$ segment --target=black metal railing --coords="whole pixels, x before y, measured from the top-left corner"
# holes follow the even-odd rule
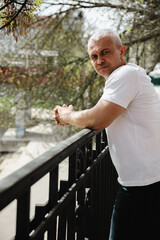
[[[111,213],[116,190],[116,172],[111,162],[107,144],[107,139],[104,130],[100,131],[92,131],[88,129],[84,129],[68,139],[60,143],[56,146],[12,174],[0,181],[0,210],[9,205],[12,201],[17,200],[16,217],[16,225],[15,240],[41,240],[45,239],[50,240],[80,240],[84,239],[95,240],[108,240]],[[34,217],[30,220],[30,196],[32,185],[48,173],[49,175],[49,195],[46,204],[42,205],[36,205]],[[59,166],[63,161],[67,161],[68,177],[62,180],[59,175]]]

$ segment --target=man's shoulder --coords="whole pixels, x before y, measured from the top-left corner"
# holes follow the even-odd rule
[[[136,75],[136,72],[140,70],[140,67],[138,65],[130,63],[127,63],[127,64],[120,67],[115,70],[118,70],[114,72],[118,74],[123,73],[121,74],[135,73]]]
[[[122,79],[130,77],[134,78],[136,77],[138,72],[140,69],[140,67],[138,65],[134,64],[127,63],[126,65],[121,66],[113,71],[110,75],[109,78],[110,80],[115,78],[115,79],[119,80],[118,79],[124,78]]]

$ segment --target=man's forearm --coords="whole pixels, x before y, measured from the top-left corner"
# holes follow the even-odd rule
[[[77,111],[72,111],[67,114],[66,115],[64,119],[69,125],[73,125],[81,128],[93,128],[93,122],[91,118],[90,117],[90,112],[91,110],[89,109],[85,109],[87,110]]]

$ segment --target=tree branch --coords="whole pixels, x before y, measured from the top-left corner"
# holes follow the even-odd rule
[[[118,4],[114,4],[107,2],[102,3],[96,2],[84,1],[80,1],[80,0],[73,3],[66,3],[59,1],[57,3],[51,2],[52,3],[44,2],[45,3],[51,6],[57,6],[61,5],[62,6],[66,6],[73,7],[77,9],[82,8],[94,8],[105,7],[115,9],[119,9],[124,10],[128,12],[137,12],[142,13],[144,12],[144,8],[142,6],[136,7],[129,7],[126,5]]]
[[[14,0],[10,0],[10,1],[1,7],[0,10],[1,11],[13,2],[14,2]]]
[[[28,0],[25,0],[22,6],[21,7],[13,17],[5,24],[1,27],[0,26],[0,30],[1,30],[6,27],[9,26],[12,21],[14,21],[15,18],[20,14],[22,10],[25,6]]]
[[[144,42],[148,40],[153,39],[155,37],[159,37],[160,36],[160,32],[151,33],[153,32],[149,33],[148,35],[144,36],[141,37],[134,40],[128,40],[130,41],[127,40],[123,42],[124,45],[129,46],[130,46],[136,43],[140,42]]]

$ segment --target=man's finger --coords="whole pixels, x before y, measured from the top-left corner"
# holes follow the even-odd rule
[[[73,105],[69,105],[69,109],[72,110],[73,110]]]
[[[58,112],[59,107],[61,106],[57,105],[54,109],[53,111],[56,112]]]
[[[55,111],[53,114],[53,118],[56,120],[58,117],[58,115]]]

